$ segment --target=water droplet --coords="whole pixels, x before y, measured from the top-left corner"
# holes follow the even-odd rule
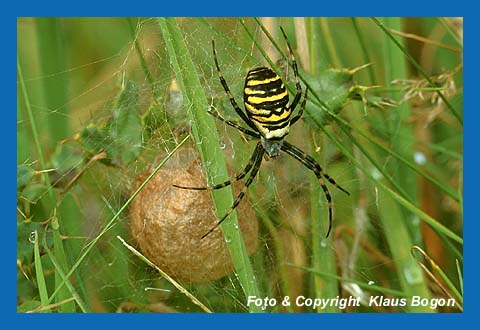
[[[373,285],[376,283],[374,281],[370,280],[369,282],[368,280],[368,285]]]
[[[418,284],[422,282],[423,280],[422,272],[421,272],[420,268],[415,265],[417,264],[412,264],[407,266],[403,269],[403,273],[406,280],[410,285]]]
[[[371,171],[371,175],[372,175],[374,179],[378,180],[382,178],[383,176],[377,168],[373,168]]]
[[[36,235],[35,231],[32,231],[30,234],[28,239],[30,243],[34,244],[35,243],[35,239]]]
[[[225,242],[228,244],[232,242],[232,240],[230,236],[226,236],[225,238]]]
[[[144,291],[157,291],[170,293],[171,291],[172,290],[160,288],[150,287],[146,287],[145,286]]]
[[[420,222],[420,218],[417,216],[415,215],[411,217],[411,221],[412,225],[418,226]]]
[[[226,148],[226,144],[222,142],[221,144],[220,142],[220,147],[222,150]]]
[[[364,292],[363,290],[358,284],[354,283],[349,283],[344,286],[347,290],[350,293],[355,297],[360,297],[364,296]]]
[[[422,165],[424,165],[426,162],[426,157],[424,153],[418,151],[414,153],[414,160],[417,164]]]
[[[324,248],[326,248],[328,244],[326,239],[322,239],[320,243],[320,246]]]

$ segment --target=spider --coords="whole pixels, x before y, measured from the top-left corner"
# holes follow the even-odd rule
[[[230,180],[216,185],[204,187],[189,187],[173,185],[178,188],[194,190],[209,190],[220,189],[242,179],[250,172],[250,175],[246,181],[243,188],[234,201],[232,206],[226,213],[202,238],[203,239],[222,223],[235,209],[241,201],[257,174],[263,159],[275,158],[279,156],[282,151],[293,157],[314,173],[318,179],[328,204],[329,216],[329,225],[326,237],[330,234],[333,222],[332,199],[324,179],[348,195],[350,193],[337,184],[333,178],[323,171],[320,165],[310,156],[297,147],[284,140],[289,131],[290,127],[300,119],[304,111],[307,99],[308,87],[306,91],[298,113],[291,117],[301,98],[302,92],[297,65],[292,49],[284,30],[280,28],[287,45],[294,74],[296,87],[296,93],[292,103],[288,106],[289,96],[283,81],[272,69],[265,67],[257,67],[248,72],[245,80],[244,91],[244,100],[245,112],[241,110],[231,92],[221,72],[218,62],[214,41],[212,39],[212,46],[214,61],[220,81],[235,111],[250,129],[245,128],[232,121],[227,120],[210,110],[207,111],[219,120],[251,137],[259,140],[251,157],[243,171]]]

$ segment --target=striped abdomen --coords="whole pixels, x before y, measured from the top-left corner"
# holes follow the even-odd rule
[[[275,72],[268,68],[264,67],[260,67],[249,71],[246,78],[244,90],[244,103],[248,116],[260,132],[266,139],[279,140],[286,136],[289,130],[291,110],[287,106],[289,98],[286,88],[282,80]]]

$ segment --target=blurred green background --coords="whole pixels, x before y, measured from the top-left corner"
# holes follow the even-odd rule
[[[17,239],[17,310],[40,312],[184,312],[208,310],[216,312],[262,312],[258,306],[247,306],[246,296],[334,298],[354,296],[362,300],[362,306],[343,309],[334,306],[326,309],[279,305],[265,309],[272,312],[461,312],[463,303],[462,267],[463,89],[463,20],[459,18],[214,18],[19,18],[17,22]],[[210,179],[222,183],[227,173],[239,173],[248,162],[254,143],[220,121],[213,132],[214,119],[205,112],[211,105],[225,117],[240,123],[221,86],[213,62],[210,40],[215,39],[221,70],[240,105],[245,75],[254,66],[269,65],[287,80],[291,98],[294,92],[293,73],[286,59],[287,49],[278,27],[284,27],[298,62],[303,88],[309,86],[309,100],[303,120],[293,126],[287,140],[313,156],[332,177],[352,194],[347,196],[330,185],[335,210],[333,234],[326,240],[327,208],[318,180],[304,167],[286,155],[263,165],[247,196],[260,224],[258,249],[248,258],[232,218],[223,231],[233,237],[229,249],[236,270],[222,279],[201,284],[179,283],[188,295],[131,252],[116,236],[132,244],[127,210],[137,176],[171,156],[178,167],[189,167],[189,163],[170,154],[191,131],[193,136],[179,148],[197,147]],[[379,295],[391,298],[421,296],[430,299],[456,299],[455,307],[405,306],[368,306],[369,297]],[[216,208],[228,207],[232,199],[229,188],[227,196],[213,195]],[[205,308],[195,303],[197,298]]]

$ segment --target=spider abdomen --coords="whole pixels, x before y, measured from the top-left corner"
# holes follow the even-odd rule
[[[271,140],[281,140],[287,135],[289,130],[291,110],[287,105],[289,100],[288,93],[282,80],[273,70],[265,67],[260,67],[249,71],[245,80],[244,95],[244,102],[248,117],[257,128],[264,138]]]

